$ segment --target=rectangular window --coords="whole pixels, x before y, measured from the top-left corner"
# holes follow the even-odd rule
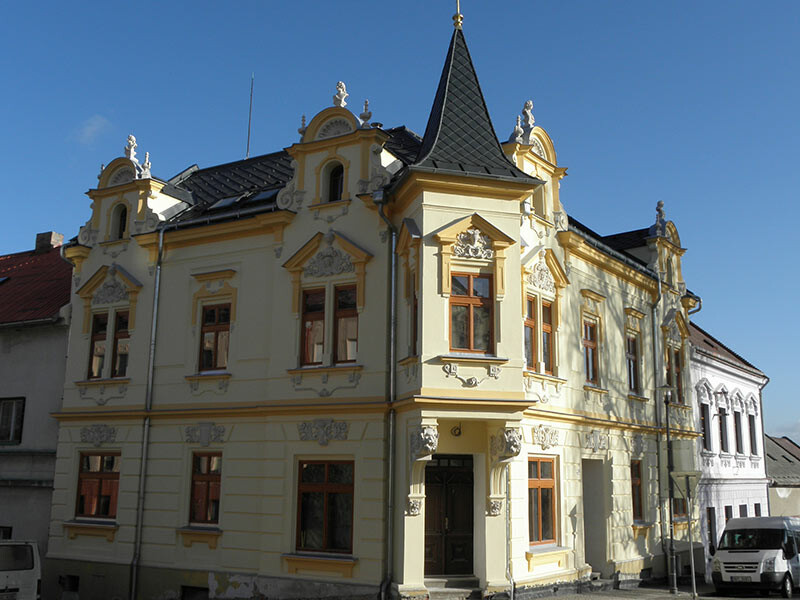
[[[628,388],[631,393],[636,394],[640,393],[639,370],[639,359],[638,338],[634,335],[628,334],[626,342],[626,355],[628,382]]]
[[[0,445],[5,444],[21,444],[25,398],[11,398],[9,399],[0,399]]]
[[[450,308],[450,344],[451,350],[489,353],[492,348],[493,338],[492,333],[492,281],[491,276],[466,274],[452,275],[451,285]]]
[[[542,304],[542,357],[544,372],[551,375],[553,374],[553,342],[552,319],[552,303],[543,301]]]
[[[88,378],[90,379],[101,378],[103,373],[104,359],[106,351],[106,333],[108,321],[108,317],[107,313],[93,314],[91,334],[91,341],[89,357]]]
[[[415,356],[419,356],[418,340],[419,318],[418,295],[416,284],[416,276],[411,276],[414,280],[413,287],[412,310],[411,327],[412,325],[411,340],[411,350],[410,355]]]
[[[354,463],[350,461],[299,461],[297,535],[296,546],[297,550],[321,551],[347,553],[352,552]]]
[[[335,298],[334,317],[336,346],[334,359],[335,363],[355,362],[358,342],[358,318],[356,300],[356,286],[341,286],[335,288]]]
[[[587,383],[595,385],[599,385],[598,368],[597,345],[597,323],[585,320],[583,322],[583,336],[582,340],[584,360],[585,378]]]
[[[641,460],[635,460],[631,462],[631,477],[632,499],[632,508],[634,521],[643,521],[642,490],[642,471]]]
[[[129,314],[126,310],[115,313],[114,341],[111,377],[124,377],[127,372],[129,353],[129,341],[128,322]]]
[[[754,415],[750,414],[748,417],[749,432],[750,446],[750,451],[751,455],[758,455],[759,453],[758,449],[757,436],[756,420]]]
[[[227,365],[230,334],[230,304],[221,304],[217,305],[204,306],[201,330],[201,343],[200,348],[199,371],[225,369]]]
[[[10,526],[0,526],[0,540],[8,540],[12,539],[12,527]]]
[[[673,517],[679,518],[687,516],[687,506],[686,499],[682,497],[673,497]]]
[[[219,506],[221,493],[221,453],[194,453],[193,458],[190,515],[190,523],[215,524],[219,522]]]
[[[525,307],[524,330],[524,345],[526,365],[527,369],[535,369],[536,365],[536,298],[532,296],[527,296]]]
[[[743,437],[742,426],[741,413],[735,410],[734,415],[734,424],[735,434],[736,454],[743,454]]]
[[[739,517],[747,517],[748,515],[748,509],[746,504],[742,504],[740,505],[739,506]]]
[[[715,507],[707,507],[707,526],[709,539],[709,543],[711,548],[716,549],[718,541],[717,534],[716,518],[716,514]]]
[[[718,414],[719,421],[720,439],[720,448],[721,452],[727,453],[728,451],[727,421],[727,416],[724,408],[720,408]]]
[[[301,365],[315,365],[322,364],[323,358],[324,339],[325,289],[303,290],[302,318]]]
[[[730,505],[724,506],[725,520],[726,525],[728,521],[732,518],[733,518],[733,507]]]
[[[672,401],[680,404],[684,404],[682,381],[682,355],[680,349],[672,349],[667,350],[667,380],[673,388],[673,394]]]
[[[701,403],[700,408],[701,428],[703,449],[707,451],[711,451],[710,427],[709,429],[710,420],[709,405]]]
[[[120,464],[121,460],[119,454],[96,454],[82,453],[80,457],[80,463],[76,517],[87,517],[114,518],[116,514],[119,480]]]
[[[556,520],[555,460],[551,458],[529,458],[528,465],[529,540],[531,544],[537,544],[555,542]]]
[[[762,516],[761,509],[761,504],[759,503],[755,503],[754,506],[754,514],[757,518],[758,517]]]

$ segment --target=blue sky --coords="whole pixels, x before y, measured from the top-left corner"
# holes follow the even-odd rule
[[[660,2],[463,0],[464,30],[498,136],[506,140],[526,98],[534,99],[536,120],[554,139],[560,165],[570,167],[560,194],[568,212],[603,235],[648,226],[654,219],[656,202],[663,199],[668,219],[675,221],[684,244],[684,279],[705,302],[695,321],[768,374],[772,381],[764,390],[766,431],[800,438],[800,415],[789,373],[797,368],[800,321],[793,310],[800,286],[793,242],[798,190],[800,2],[775,1],[758,5],[737,0]],[[311,116],[330,104],[337,79],[347,82],[349,107],[357,112],[368,97],[374,120],[423,132],[452,30],[455,1],[299,1],[16,3],[5,6],[0,31],[0,77],[0,174],[7,183],[1,201],[6,217],[0,225],[0,254],[30,249],[38,231],[56,230],[71,238],[90,214],[85,191],[95,185],[100,166],[121,155],[128,132],[137,136],[141,158],[149,150],[155,176],[167,179],[195,162],[202,167],[244,158],[250,73],[256,73],[251,155],[275,151],[296,141],[301,114]]]

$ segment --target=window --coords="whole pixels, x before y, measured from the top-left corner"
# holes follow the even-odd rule
[[[412,276],[413,282],[412,313],[411,316],[411,325],[412,329],[411,334],[411,349],[410,356],[416,356],[419,354],[418,341],[419,317],[418,294],[416,283],[416,278]]]
[[[687,506],[686,499],[682,497],[673,497],[673,517],[677,518],[686,517],[688,513],[687,512]]]
[[[756,424],[755,415],[750,414],[748,417],[749,432],[750,446],[750,451],[751,455],[759,455],[757,440],[757,431]]]
[[[679,404],[684,404],[682,381],[682,361],[680,349],[670,348],[667,352],[667,380],[673,388],[674,392],[673,401]]]
[[[450,342],[451,350],[489,353],[492,347],[492,281],[491,276],[483,275],[461,274],[452,276],[451,284],[450,309]]]
[[[334,320],[335,330],[334,334],[336,342],[334,362],[338,363],[347,362],[355,362],[358,339],[358,317],[356,303],[356,285],[335,287],[335,299]]]
[[[718,541],[717,535],[716,518],[716,514],[715,507],[711,506],[712,507],[707,507],[707,520],[708,536],[710,548],[715,549]]]
[[[108,313],[98,313],[93,315],[91,334],[91,343],[90,347],[88,377],[90,379],[98,378],[102,377],[106,347],[106,332],[108,321]]]
[[[710,422],[709,405],[701,403],[700,408],[701,429],[703,449],[707,451],[711,450],[710,428],[709,427]]]
[[[193,458],[191,498],[190,509],[190,523],[215,524],[219,522],[219,509],[221,485],[221,453],[194,453]]]
[[[583,337],[582,341],[583,349],[585,375],[586,383],[597,385],[599,384],[598,369],[597,346],[597,323],[585,320],[583,322]]]
[[[128,311],[120,311],[115,314],[114,343],[112,362],[112,377],[125,377],[127,370],[129,352]]]
[[[528,465],[529,540],[531,544],[555,542],[556,519],[555,476],[555,458],[529,458]]]
[[[114,518],[116,514],[117,501],[119,484],[120,458],[118,454],[82,454],[80,458],[80,466],[78,486],[78,497],[76,511],[76,517],[97,517]]]
[[[328,189],[327,202],[336,202],[342,199],[344,179],[344,170],[341,164],[336,163],[329,171],[328,180]]]
[[[552,320],[552,303],[544,301],[542,303],[542,358],[544,373],[553,375],[553,343]]]
[[[724,506],[725,520],[726,525],[728,521],[732,518],[733,518],[733,507],[730,505]]]
[[[325,292],[323,288],[313,290],[305,290],[303,294],[302,315],[302,336],[301,345],[302,349],[301,364],[306,365],[315,365],[322,364],[323,358],[324,338]]]
[[[227,367],[228,352],[230,335],[230,304],[221,304],[217,305],[204,306],[202,314],[201,339],[199,365],[199,371],[203,371],[223,369]]]
[[[353,495],[354,465],[353,461],[300,461],[299,466],[297,531],[296,549],[303,550],[322,551],[348,553],[352,551]]]
[[[728,453],[727,421],[727,416],[724,408],[720,408],[718,414],[719,419],[720,441],[720,448],[721,452]]]
[[[754,514],[757,518],[758,517],[762,516],[761,509],[761,504],[759,503],[755,503],[754,506]]]
[[[735,410],[734,415],[734,426],[735,434],[736,454],[743,454],[743,437],[742,426],[741,413]]]
[[[12,539],[12,527],[10,526],[0,526],[0,540]]]
[[[634,521],[643,521],[642,490],[642,471],[641,460],[635,460],[631,462],[631,478],[632,500],[632,509]]]
[[[541,323],[537,318],[537,312],[538,300],[536,296],[528,295],[525,304],[524,327],[524,339],[526,367],[531,370],[541,370],[547,374],[553,375],[553,340],[552,317],[552,303],[544,300],[541,303]],[[541,337],[536,333],[541,327]],[[537,353],[541,348],[541,357]]]
[[[626,357],[628,381],[628,389],[631,394],[640,394],[639,365],[639,346],[637,336],[628,334],[626,338]]]
[[[748,515],[748,509],[746,504],[742,504],[740,505],[739,506],[739,517],[747,517]]]
[[[0,445],[5,444],[21,444],[25,398],[11,398],[9,399],[0,399]]]
[[[536,361],[536,298],[532,296],[527,296],[524,323],[524,343],[526,366],[529,369],[534,369]]]
[[[124,204],[120,203],[114,206],[112,210],[110,222],[110,229],[107,239],[114,241],[124,239],[127,230],[128,212],[127,208]]]

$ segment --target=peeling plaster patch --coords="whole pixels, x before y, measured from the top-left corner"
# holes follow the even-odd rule
[[[208,581],[209,585],[209,598],[222,599],[249,599],[253,597],[254,585],[254,577],[242,575],[230,575],[223,573],[210,573]]]

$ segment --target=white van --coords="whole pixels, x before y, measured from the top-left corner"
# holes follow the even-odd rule
[[[797,552],[800,545],[800,519],[792,517],[731,518],[727,523],[712,562],[712,578],[717,592],[759,589],[765,596],[771,591],[779,591],[783,597],[791,597],[795,587],[800,586],[800,557]]]
[[[36,542],[3,540],[0,543],[0,600],[36,600],[40,597],[41,575],[40,561],[38,549]]]

